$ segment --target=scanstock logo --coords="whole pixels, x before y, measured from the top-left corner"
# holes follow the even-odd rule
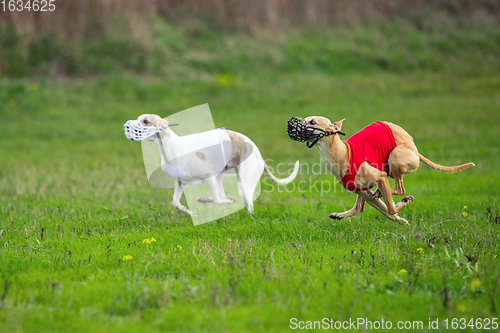
[[[169,129],[183,142],[183,149],[179,151],[169,146],[168,137],[164,137],[160,140],[150,138],[141,141],[143,158],[147,177],[150,184],[155,187],[168,189],[173,188],[179,191],[177,187],[185,185],[183,189],[189,211],[194,225],[198,225],[230,215],[246,207],[240,197],[241,185],[240,179],[234,168],[226,168],[226,164],[231,157],[233,147],[226,131],[215,131],[215,126],[208,104],[204,104],[167,116],[168,124],[180,124]],[[232,203],[218,204],[203,202],[213,196],[207,183],[218,177],[222,177],[223,190],[227,198],[233,198]],[[202,159],[210,164],[200,172],[199,168],[195,170],[191,168],[192,160]],[[244,142],[246,153],[240,161],[241,166],[252,153],[253,146]],[[253,195],[248,200],[255,201],[261,192],[260,181],[257,181]]]

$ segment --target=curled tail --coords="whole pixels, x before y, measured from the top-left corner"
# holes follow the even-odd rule
[[[297,175],[299,170],[299,161],[295,161],[294,169],[291,175],[286,178],[282,179],[280,179],[274,176],[269,169],[266,163],[265,166],[264,164],[266,175],[270,178],[276,183],[280,185],[285,185],[293,181]]]
[[[434,169],[440,171],[450,173],[460,171],[467,168],[471,166],[475,166],[475,164],[473,163],[468,163],[456,166],[446,166],[440,165],[435,163],[423,156],[423,155],[419,154],[419,158],[425,163]]]

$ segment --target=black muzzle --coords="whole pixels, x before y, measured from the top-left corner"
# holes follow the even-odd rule
[[[325,130],[313,127],[307,126],[305,119],[299,117],[293,116],[287,123],[287,130],[289,137],[293,140],[301,142],[306,142],[307,147],[311,148],[323,137],[332,135],[337,133],[342,135],[346,135],[344,133],[340,132],[325,131]]]

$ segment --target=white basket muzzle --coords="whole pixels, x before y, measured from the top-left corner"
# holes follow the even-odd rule
[[[129,120],[124,124],[124,128],[125,136],[129,139],[135,141],[141,141],[147,138],[157,134],[163,130],[163,127],[145,126],[138,120]]]

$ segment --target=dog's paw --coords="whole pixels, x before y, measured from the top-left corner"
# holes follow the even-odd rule
[[[413,201],[414,199],[414,197],[412,196],[408,196],[404,198],[403,197],[402,202],[407,203],[409,203]]]
[[[236,202],[236,200],[232,198],[228,198],[224,199],[221,203],[224,204],[232,204]]]
[[[189,210],[185,207],[181,205],[182,206],[175,206],[180,212],[190,215],[191,217],[195,217],[197,216],[195,212]]]
[[[200,196],[197,200],[198,202],[203,203],[207,203],[212,202],[212,198]]]
[[[402,224],[406,225],[410,225],[410,223],[405,219],[401,217],[396,214],[395,215],[396,221]]]
[[[336,220],[340,220],[344,217],[339,215],[341,214],[339,213],[333,213],[329,215],[330,218]]]

